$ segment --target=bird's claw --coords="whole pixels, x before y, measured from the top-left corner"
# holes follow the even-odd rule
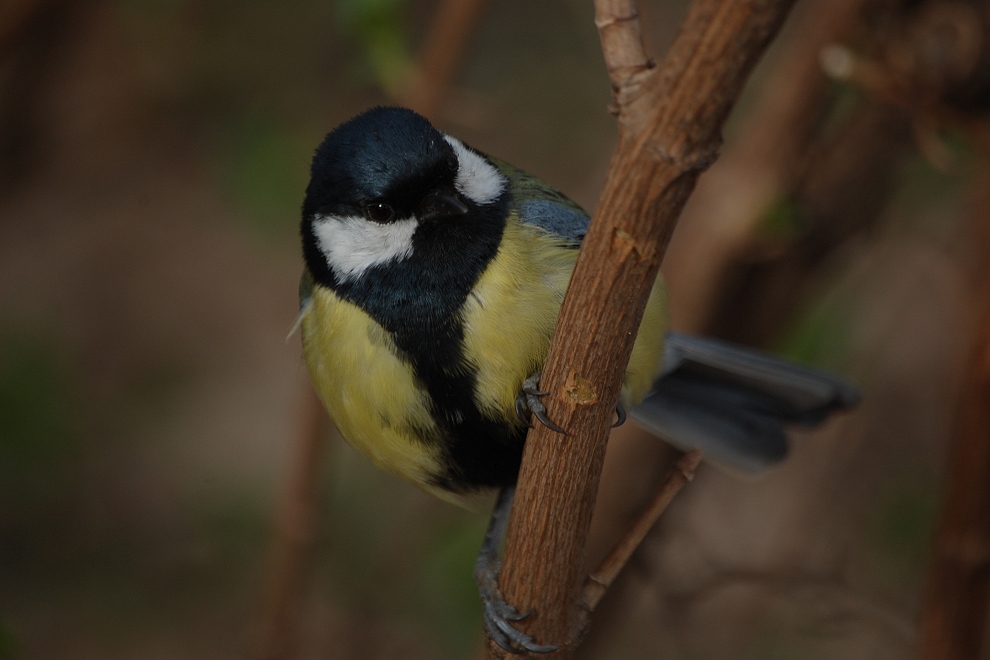
[[[532,411],[533,413],[538,420],[545,426],[558,433],[566,435],[566,431],[554,423],[546,414],[545,409],[541,403],[538,403],[538,407]]]
[[[536,417],[543,425],[559,433],[566,435],[565,431],[557,425],[547,416],[546,409],[539,398],[550,393],[537,389],[542,372],[536,372],[524,381],[520,392],[517,396],[515,402],[515,411],[518,418],[524,423],[529,425],[532,417]],[[627,419],[627,413],[622,403],[617,403],[615,411],[617,418],[611,428],[616,428],[623,425]]]
[[[558,645],[540,645],[530,636],[515,628],[512,623],[523,620],[532,614],[531,612],[520,612],[513,606],[505,601],[497,585],[498,564],[488,566],[477,571],[475,577],[479,587],[479,591],[483,607],[483,621],[488,635],[505,650],[512,654],[535,653],[548,653],[559,649]]]
[[[612,428],[616,428],[623,425],[627,419],[627,414],[624,407],[621,402],[616,404],[616,412],[617,418],[616,422],[612,426]]]
[[[553,422],[547,415],[545,407],[539,398],[549,393],[538,389],[541,372],[536,372],[524,381],[520,393],[516,396],[515,407],[516,413],[520,420],[528,425],[533,416],[545,426],[556,432],[566,435],[565,431]]]

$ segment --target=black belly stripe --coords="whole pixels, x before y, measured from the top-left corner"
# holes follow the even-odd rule
[[[338,282],[331,271],[313,272],[316,279],[363,309],[389,333],[402,357],[411,363],[417,378],[430,397],[432,415],[440,430],[440,437],[415,429],[415,436],[425,444],[442,443],[448,460],[441,473],[434,476],[434,484],[457,493],[515,483],[525,438],[525,429],[517,429],[505,420],[486,417],[475,402],[476,379],[464,355],[464,328],[460,311],[472,289],[498,251],[506,221],[509,198],[505,193],[499,201],[482,207],[476,207],[467,215],[421,225],[413,237],[413,253],[407,258],[369,268],[356,280]]]
[[[416,375],[430,395],[433,416],[443,430],[449,462],[444,473],[435,476],[434,483],[446,489],[460,492],[486,487],[500,487],[514,483],[517,477],[525,436],[503,419],[494,419],[480,412],[475,398],[476,378],[463,359],[463,325],[459,323],[450,327],[451,334],[440,338],[445,348],[456,347],[456,353],[443,351],[451,361],[440,363],[424,354],[413,360]]]

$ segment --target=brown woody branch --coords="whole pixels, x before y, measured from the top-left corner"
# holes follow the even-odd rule
[[[540,642],[563,645],[551,658],[570,657],[586,624],[580,607],[581,567],[612,414],[640,320],[676,220],[700,173],[714,160],[721,141],[721,129],[751,69],[787,15],[794,0],[695,0],[675,41],[659,67],[649,67],[637,38],[639,30],[633,3],[598,0],[595,14],[615,91],[620,137],[599,204],[579,255],[542,376],[549,416],[569,432],[564,436],[538,426],[528,436],[508,537],[501,584],[507,600],[521,609],[536,612],[520,626]],[[504,651],[489,642],[490,657],[504,657]]]
[[[788,40],[777,48],[773,61],[765,64],[758,95],[718,162],[702,177],[683,212],[662,269],[670,292],[670,321],[678,330],[713,334],[761,347],[779,330],[814,279],[814,267],[840,246],[851,231],[867,226],[866,213],[850,214],[863,222],[845,222],[830,215],[814,214],[815,224],[809,234],[764,239],[755,235],[760,218],[778,201],[796,199],[809,175],[819,178],[819,162],[836,149],[831,143],[823,150],[821,130],[833,97],[819,61],[824,47],[858,31],[864,6],[878,0],[805,0],[791,18]],[[855,151],[856,163],[850,164],[847,158],[826,158],[825,178],[854,191],[870,186],[877,196],[886,194],[868,166],[876,163],[872,155],[889,131],[868,132],[865,139],[862,131],[842,131],[843,140],[866,148],[867,156]],[[652,493],[652,503],[629,504],[631,484],[627,480],[608,482],[608,457],[606,466],[592,524],[588,553],[594,555],[610,519],[625,519],[631,509],[647,507],[633,528],[647,527],[655,520],[650,509],[661,495]],[[617,448],[627,453],[652,449],[656,439],[643,437],[631,447]],[[593,583],[606,567],[601,565],[584,588],[586,605]],[[666,489],[681,476],[674,471],[662,488]],[[835,186],[818,186],[815,191],[834,194]],[[631,530],[611,556],[630,541]],[[832,178],[827,175],[839,169],[849,174]],[[609,440],[609,452],[615,451],[615,433]],[[646,432],[629,429],[625,433],[646,436]],[[624,506],[607,506],[621,497]],[[814,238],[814,251],[805,248]],[[808,206],[819,208],[813,197]],[[880,176],[887,170],[878,166]]]

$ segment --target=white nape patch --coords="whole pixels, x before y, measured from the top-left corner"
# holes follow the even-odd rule
[[[487,204],[498,198],[505,188],[506,183],[504,178],[498,170],[485,159],[469,149],[457,138],[444,134],[444,138],[454,150],[458,160],[458,170],[455,181],[455,186],[458,191],[479,205]]]
[[[326,215],[314,217],[313,228],[319,248],[325,257],[329,266],[336,276],[344,280],[356,279],[368,268],[410,256],[413,250],[412,239],[418,225],[416,217],[384,224],[376,223],[360,216],[339,217]]]

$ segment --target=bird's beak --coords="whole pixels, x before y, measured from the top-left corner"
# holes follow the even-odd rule
[[[417,215],[418,219],[423,220],[430,220],[465,214],[470,210],[455,191],[434,191],[424,199]]]

